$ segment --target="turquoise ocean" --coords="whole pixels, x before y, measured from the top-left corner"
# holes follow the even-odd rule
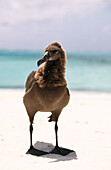
[[[87,91],[104,92],[111,93],[111,52],[67,52],[67,54],[66,77],[68,84],[68,86],[70,90],[79,91]],[[14,51],[0,50],[0,88],[12,88],[10,89],[17,88],[24,88],[25,86],[25,82],[28,75],[32,70],[37,70],[37,61],[41,58],[44,53],[45,52],[33,51]]]

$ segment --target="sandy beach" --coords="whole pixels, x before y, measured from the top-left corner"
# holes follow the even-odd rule
[[[71,97],[69,105],[63,110],[61,114],[58,122],[59,130],[59,145],[66,148],[73,149],[75,152],[63,157],[58,155],[50,154],[39,157],[34,156],[25,154],[30,145],[29,126],[29,120],[24,106],[22,100],[24,94],[24,90],[2,90],[1,88],[0,93],[0,170],[33,170],[37,169],[42,170],[42,169],[51,170],[63,169],[76,170],[111,170],[111,94],[100,93],[84,92],[71,92]],[[35,147],[40,149],[49,151],[53,148],[55,144],[55,140],[54,123],[49,123],[47,118],[51,113],[42,113],[38,112],[35,117],[34,124],[33,143]]]

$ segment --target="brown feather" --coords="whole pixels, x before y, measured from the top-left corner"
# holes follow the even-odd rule
[[[50,51],[55,48],[59,51],[58,56],[59,57],[55,60],[50,61],[46,61],[43,66],[42,66],[35,72],[36,71],[31,72],[27,79],[26,84],[26,92],[23,98],[23,101],[25,106],[31,123],[33,123],[34,116],[36,112],[40,111],[45,112],[50,112],[52,113],[50,117],[49,116],[49,121],[57,121],[60,114],[63,108],[68,104],[70,96],[69,93],[69,91],[66,86],[67,84],[66,80],[65,79],[65,74],[66,56],[65,51],[62,49],[60,44],[56,42],[48,46],[48,47],[45,49]]]
[[[54,87],[63,86],[67,84],[66,80],[65,79],[65,73],[66,59],[66,55],[64,50],[60,50],[62,51],[61,53],[61,57],[54,61],[49,61],[47,62],[37,70],[35,74],[35,78],[37,82],[40,85],[38,86],[42,88],[45,87]]]

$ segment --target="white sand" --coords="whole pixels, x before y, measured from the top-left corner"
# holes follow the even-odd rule
[[[75,150],[77,155],[78,159],[75,159],[75,154],[73,153],[64,157],[57,155],[47,155],[39,157],[34,156],[25,154],[29,147],[30,142],[29,137],[29,122],[24,105],[23,104],[22,99],[24,92],[23,90],[0,90],[0,170],[34,170],[36,169],[40,170],[44,169],[49,170],[63,170],[67,169],[80,170],[111,170],[111,94],[89,93],[71,92],[71,99],[69,104],[62,112],[58,122],[59,128],[59,144],[60,146]],[[54,123],[48,123],[47,118],[51,113],[38,113],[35,117],[34,125],[33,142],[35,146],[44,150],[50,150],[55,143]]]

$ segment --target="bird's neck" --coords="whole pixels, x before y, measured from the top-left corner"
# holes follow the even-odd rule
[[[36,72],[35,77],[36,80],[39,85],[39,87],[52,87],[65,86],[67,84],[65,78],[65,69],[66,59],[64,58],[65,59],[60,59],[53,61],[49,61],[45,63],[44,64],[44,65],[39,68]]]

